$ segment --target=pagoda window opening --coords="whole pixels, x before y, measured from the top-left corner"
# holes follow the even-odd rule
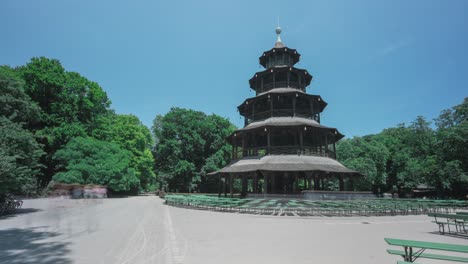
[[[306,98],[302,96],[298,96],[294,99],[296,100],[295,115],[300,117],[311,118],[312,118],[311,108],[311,104],[309,100]]]
[[[283,95],[279,95],[277,96],[273,96],[273,104],[274,116],[293,116],[293,103],[291,99],[291,97]]]
[[[263,98],[257,101],[253,104],[253,108],[255,112],[252,112],[251,119],[254,120],[262,120],[267,119],[270,115],[270,104],[267,98]]]
[[[274,88],[274,78],[272,74],[270,74],[266,75],[263,79],[264,79],[263,82],[263,87],[262,91],[266,91],[271,89]]]
[[[283,88],[288,87],[288,83],[287,81],[288,77],[288,73],[286,71],[282,71],[275,74],[275,88]]]
[[[289,80],[288,87],[301,89],[301,87],[299,85],[299,75],[298,77],[297,73],[290,71],[289,74]]]
[[[271,141],[270,152],[270,153],[275,154],[294,154],[297,152],[297,148],[294,143],[298,140],[294,138],[298,135],[292,131],[288,130],[273,130],[270,134]]]

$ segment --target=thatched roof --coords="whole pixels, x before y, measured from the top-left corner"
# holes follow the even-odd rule
[[[317,156],[295,155],[265,155],[267,156],[255,157],[246,157],[233,162],[220,170],[210,174],[227,173],[238,173],[260,171],[313,171],[318,172],[339,173],[354,174],[359,175],[359,172],[347,168],[339,162],[331,158]]]

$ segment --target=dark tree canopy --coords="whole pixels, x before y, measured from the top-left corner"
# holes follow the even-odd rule
[[[38,159],[44,154],[41,148],[33,134],[22,127],[19,123],[15,123],[3,116],[0,116],[0,199],[8,193],[21,194],[34,194],[37,190],[35,174],[37,175],[41,166]]]
[[[29,63],[16,69],[18,75],[22,77],[24,84],[26,94],[39,106],[41,115],[40,122],[27,124],[28,128],[36,133],[39,138],[39,142],[44,145],[44,149],[46,153],[41,159],[41,163],[45,165],[38,182],[43,186],[47,185],[55,171],[56,163],[52,158],[55,152],[66,144],[74,137],[82,136],[86,136],[91,128],[94,121],[98,116],[107,113],[110,102],[106,94],[97,83],[90,81],[76,73],[66,71],[58,60],[41,57],[39,58],[32,58]]]
[[[131,167],[135,169],[136,174],[140,181],[140,186],[142,190],[151,191],[157,188],[156,176],[154,170],[154,159],[151,150],[154,144],[154,142],[149,129],[141,123],[141,122],[135,115],[117,115],[113,113],[101,116],[96,123],[96,128],[93,129],[92,136],[98,139],[119,144],[124,149],[130,151],[131,155]]]
[[[230,161],[231,147],[225,139],[236,128],[226,119],[216,115],[207,115],[202,112],[179,108],[172,108],[165,116],[158,116],[154,119],[152,128],[156,141],[155,153],[156,167],[163,183],[170,190],[185,192],[190,191],[215,191],[216,180],[211,177],[206,177],[206,173],[214,171],[226,165]]]
[[[118,144],[102,141],[88,137],[86,138],[78,137],[71,140],[66,146],[55,153],[54,158],[59,161],[59,167],[65,171],[58,173],[53,177],[54,181],[72,184],[94,184],[105,185],[114,191],[128,191],[138,188],[139,182],[134,169],[130,167],[131,156],[130,152],[122,149]]]

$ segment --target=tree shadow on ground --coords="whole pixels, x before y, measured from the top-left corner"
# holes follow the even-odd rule
[[[68,247],[69,243],[57,241],[51,241],[48,239],[53,239],[62,234],[58,233],[38,230],[46,227],[37,227],[35,228],[31,228],[21,229],[15,228],[0,230],[0,263],[19,264],[30,264],[34,263],[39,264],[68,264],[73,262],[68,257],[70,250]]]
[[[15,209],[15,211],[11,213],[5,214],[0,216],[0,220],[15,217],[19,215],[31,213],[42,211],[41,209],[29,208],[18,208],[20,209]]]

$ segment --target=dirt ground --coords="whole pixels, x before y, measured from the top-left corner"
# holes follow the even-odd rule
[[[57,198],[25,200],[23,207],[18,214],[0,218],[0,263],[91,263],[95,264],[100,263],[191,263],[195,264],[226,263],[359,263],[396,263],[399,257],[387,254],[385,250],[389,248],[400,249],[389,246],[384,242],[385,237],[463,244],[468,245],[468,239],[456,237],[438,235],[437,227],[428,216],[358,217],[312,217],[266,216],[213,212],[187,209],[166,206],[160,198],[152,196],[95,200],[76,200]],[[442,263],[439,261],[419,260],[420,263]]]

